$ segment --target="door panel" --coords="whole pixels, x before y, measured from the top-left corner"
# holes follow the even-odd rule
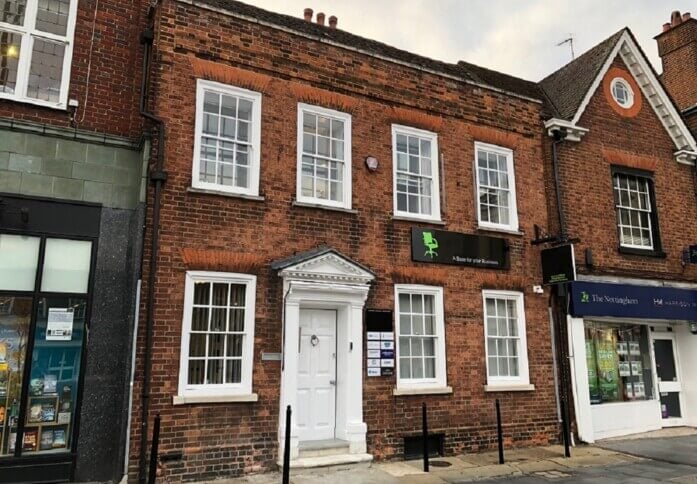
[[[336,368],[336,312],[331,310],[300,310],[300,352],[298,362],[297,426],[300,440],[321,440],[334,438],[335,424]]]
[[[677,365],[675,355],[675,344],[673,336],[654,336],[654,352],[662,417],[664,426],[678,425],[682,425],[681,396],[682,386],[678,376]]]

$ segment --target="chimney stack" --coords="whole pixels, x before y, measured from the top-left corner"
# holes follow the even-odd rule
[[[304,20],[310,22],[312,21],[313,11],[313,9],[311,8],[305,8],[304,11]]]
[[[316,16],[316,20],[317,24],[324,26],[325,24],[325,14],[321,12],[318,12]]]
[[[661,59],[663,71],[661,78],[664,85],[675,101],[679,109],[685,116],[691,129],[697,130],[697,19],[691,17],[689,11],[682,14],[678,11],[672,11],[670,18],[670,23],[663,24],[661,33],[655,37],[658,45],[658,52]]]
[[[336,29],[337,28],[338,18],[335,16],[333,15],[328,18],[329,25],[332,29]]]

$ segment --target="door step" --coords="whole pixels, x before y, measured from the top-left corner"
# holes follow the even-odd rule
[[[308,469],[321,467],[338,466],[343,466],[352,467],[362,464],[370,465],[373,459],[372,454],[362,453],[350,453],[350,444],[346,441],[335,439],[328,440],[306,441],[299,443],[299,450],[298,458],[291,460],[290,465],[291,469]]]

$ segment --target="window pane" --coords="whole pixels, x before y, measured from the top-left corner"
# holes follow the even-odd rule
[[[88,241],[81,241],[61,239],[47,239],[46,243],[41,290],[48,292],[86,293],[88,288],[92,243]]]
[[[252,102],[248,100],[244,99],[239,99],[238,108],[238,119],[248,121],[252,121]]]
[[[192,331],[207,331],[208,329],[209,308],[200,308],[196,307],[192,309]]]
[[[210,331],[226,331],[226,326],[227,310],[224,308],[212,308],[211,312]]]
[[[424,364],[423,359],[419,358],[414,358],[411,360],[412,364],[412,378],[419,379],[424,377]]]
[[[229,285],[225,283],[213,283],[213,292],[212,305],[217,306],[227,306],[228,302],[228,289]]]
[[[190,344],[189,357],[206,357],[206,335],[194,333],[190,335]]]
[[[39,250],[40,238],[5,234],[0,236],[0,289],[9,290],[33,290],[35,281]]]
[[[431,356],[431,357],[435,356],[435,338],[424,338],[423,341],[423,355],[426,356]]]
[[[410,379],[411,377],[411,359],[409,358],[400,358],[399,364],[400,366],[400,379]]]
[[[188,375],[188,384],[204,384],[204,376],[205,360],[189,360]]]
[[[67,31],[68,18],[69,14],[70,0],[39,0],[36,21],[36,29],[58,35],[66,35]]]
[[[434,358],[425,358],[424,361],[424,377],[427,378],[435,378],[435,363],[436,359]]]
[[[226,356],[231,357],[242,357],[242,349],[243,335],[227,335],[227,349]]]
[[[488,372],[489,376],[494,377],[499,376],[498,369],[498,358],[494,357],[489,357],[488,360]]]
[[[17,72],[20,54],[21,44],[21,35],[0,30],[0,92],[11,94],[15,93],[17,78]]]
[[[405,337],[400,337],[399,340],[399,356],[402,357],[407,357],[411,355],[410,344],[410,339]]]
[[[206,282],[195,282],[194,289],[194,304],[201,305],[205,304],[205,305],[209,304],[210,283]]]
[[[60,93],[63,68],[63,61],[65,49],[65,45],[61,43],[34,38],[34,46],[32,51],[32,55],[27,92],[27,96],[33,98],[57,103],[60,99]]]
[[[0,22],[23,26],[26,7],[26,0],[0,0]]]
[[[208,357],[220,357],[224,355],[224,348],[225,340],[224,335],[219,333],[209,334],[208,347]]]
[[[235,359],[231,360],[227,360],[226,365],[226,383],[241,383],[241,359]]]
[[[230,310],[230,323],[229,332],[240,332],[244,331],[244,318],[245,310],[242,308],[231,309]]]
[[[223,381],[223,359],[209,359],[208,362],[206,384],[221,384]]]
[[[32,298],[0,297],[0,411],[3,415],[0,419],[0,435],[3,435],[3,428],[7,429],[16,427],[20,408],[22,382],[25,362],[25,354],[30,326],[32,307]],[[9,442],[9,436],[16,432],[16,430],[6,431],[7,440],[2,442],[0,446],[0,456],[14,453],[14,442]]]

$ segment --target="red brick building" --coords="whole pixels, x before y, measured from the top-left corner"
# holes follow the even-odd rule
[[[540,82],[555,114],[544,122],[551,138],[545,151],[550,223],[563,241],[574,241],[578,276],[567,294],[560,294],[563,307],[568,309],[567,329],[569,362],[576,428],[580,439],[587,442],[674,425],[696,425],[697,393],[695,378],[697,338],[689,333],[697,333],[697,268],[690,260],[690,252],[697,239],[697,227],[693,222],[697,205],[695,167],[697,145],[680,112],[687,113],[697,69],[689,61],[689,52],[697,37],[687,38],[694,23],[687,13],[684,27],[675,24],[657,38],[664,63],[663,83],[672,91],[668,94],[629,30],[623,29]],[[668,52],[683,47],[682,54]],[[683,55],[676,67],[677,55]]]
[[[316,465],[318,461],[355,462],[402,456],[420,432],[422,402],[427,403],[434,444],[447,454],[490,448],[495,441],[495,398],[501,400],[507,446],[557,442],[559,433],[547,294],[532,290],[540,282],[539,249],[531,245],[536,226],[547,227],[542,135],[543,97],[538,85],[465,63],[447,64],[418,56],[342,31],[330,17],[329,26],[281,15],[229,0],[163,2],[156,13],[151,109],[166,123],[165,169],[168,175],[162,194],[151,349],[141,328],[137,374],[142,375],[150,351],[149,415],[162,415],[160,474],[172,480],[236,475],[273,469],[283,453],[286,405],[292,406],[291,466]],[[139,425],[132,425],[131,478],[136,476],[141,437]],[[142,379],[136,379],[133,422],[142,418]]]

